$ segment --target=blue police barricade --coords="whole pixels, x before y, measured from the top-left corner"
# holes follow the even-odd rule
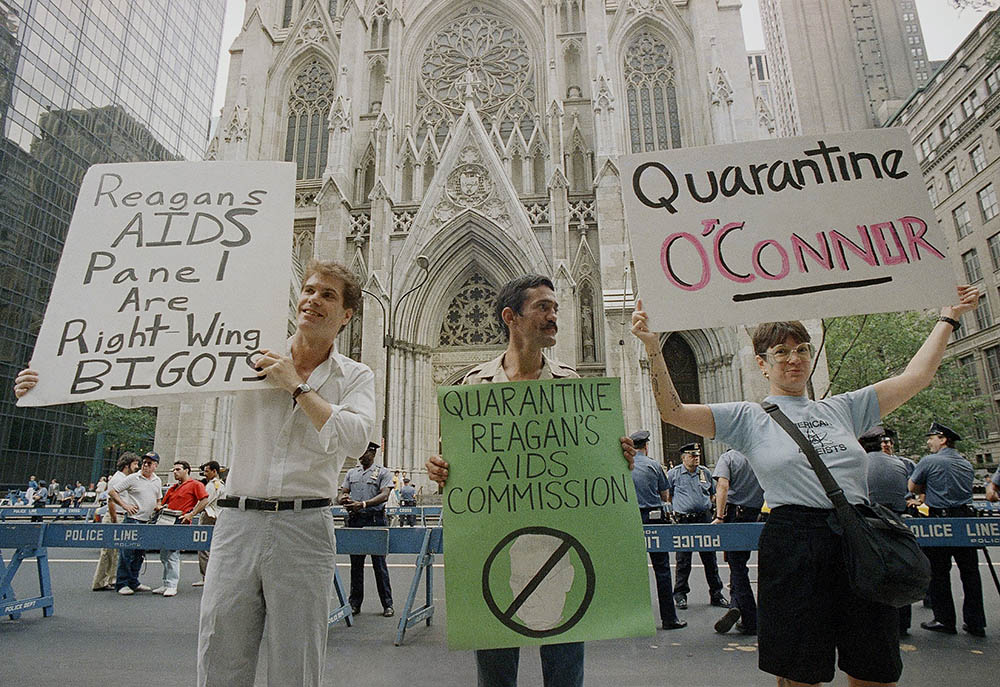
[[[92,519],[95,508],[77,508],[43,507],[39,508],[31,507],[0,507],[0,523],[9,519],[17,519],[33,517],[40,517],[48,519]]]

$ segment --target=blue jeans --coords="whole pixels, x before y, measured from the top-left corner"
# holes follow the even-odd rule
[[[169,589],[177,589],[180,578],[180,568],[181,560],[179,551],[160,550],[160,560],[163,565],[162,585]]]
[[[584,679],[584,642],[574,642],[572,643],[545,645],[539,647],[544,687],[582,687]],[[478,687],[516,687],[520,648],[476,650]]]
[[[132,549],[122,548],[119,553],[115,588],[119,590],[127,586],[134,590],[140,586],[139,575],[143,565],[145,556],[145,551],[141,549]],[[143,523],[125,515],[123,522],[127,524]]]

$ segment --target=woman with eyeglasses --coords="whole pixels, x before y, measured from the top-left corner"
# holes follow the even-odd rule
[[[903,670],[898,647],[898,613],[893,607],[865,602],[849,591],[839,539],[829,526],[832,505],[811,466],[791,437],[756,403],[744,401],[704,405],[681,402],[662,355],[659,336],[649,330],[641,300],[632,316],[632,331],[643,343],[649,358],[652,388],[662,420],[686,431],[721,441],[747,456],[772,508],[758,545],[758,602],[759,668],[776,676],[779,687],[816,684],[834,680],[835,663],[846,673],[851,687],[894,684]],[[935,375],[952,331],[959,326],[959,316],[976,308],[980,292],[970,285],[958,288],[959,303],[941,309],[941,317],[903,372],[865,388],[814,401],[805,394],[815,355],[807,329],[798,321],[763,323],[751,335],[757,365],[770,386],[768,401],[777,405],[812,443],[851,503],[867,501],[866,455],[856,438],[927,386]]]

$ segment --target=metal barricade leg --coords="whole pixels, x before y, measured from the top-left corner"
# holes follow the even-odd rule
[[[406,630],[425,619],[429,627],[434,611],[433,600],[432,567],[434,554],[429,552],[429,546],[432,532],[431,528],[425,528],[421,549],[416,560],[416,567],[407,598],[399,622],[394,646],[402,645]],[[413,608],[422,575],[426,570],[426,604],[419,608]]]
[[[39,546],[23,546],[17,548],[9,563],[5,563],[0,555],[0,616],[6,615],[12,620],[19,619],[23,611],[41,609],[44,617],[51,617],[54,612],[54,602],[51,585],[46,548]],[[40,596],[21,600],[17,599],[12,588],[12,581],[22,562],[29,557],[36,557]],[[38,540],[41,541],[41,533]]]
[[[336,596],[336,601],[335,606],[331,610],[328,621],[328,626],[333,625],[342,620],[343,620],[348,627],[353,627],[353,614],[338,571],[335,567],[334,576],[334,589]]]

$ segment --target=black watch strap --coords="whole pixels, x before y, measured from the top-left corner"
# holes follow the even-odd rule
[[[945,316],[939,316],[938,321],[947,323],[951,325],[953,329],[953,331],[957,331],[961,326],[961,321]]]

